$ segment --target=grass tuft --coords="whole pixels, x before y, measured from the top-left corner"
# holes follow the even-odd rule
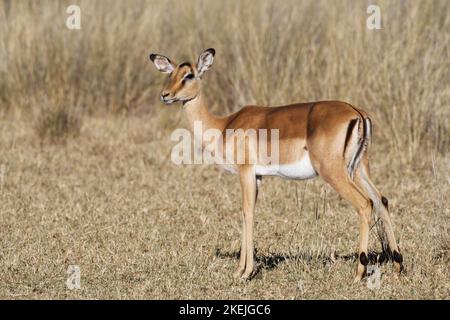
[[[41,141],[41,142],[60,143],[65,143],[68,138],[74,138],[78,136],[80,132],[82,123],[81,118],[79,115],[67,108],[61,107],[55,108],[49,107],[43,109],[37,119],[34,126],[37,134]]]

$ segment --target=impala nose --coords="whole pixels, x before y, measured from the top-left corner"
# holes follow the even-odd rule
[[[167,97],[168,97],[170,93],[162,93],[160,98],[162,102],[165,102]]]

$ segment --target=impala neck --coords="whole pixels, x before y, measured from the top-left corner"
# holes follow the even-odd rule
[[[195,122],[200,121],[202,125],[203,132],[209,129],[217,129],[222,131],[225,126],[225,118],[220,118],[215,116],[209,112],[208,107],[202,92],[200,91],[197,96],[193,99],[184,103],[184,108],[190,128],[193,132]]]

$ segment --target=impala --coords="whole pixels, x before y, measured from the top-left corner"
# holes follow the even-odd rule
[[[320,176],[354,207],[358,213],[360,226],[359,251],[355,281],[361,280],[364,275],[369,262],[368,251],[369,228],[372,220],[372,210],[376,213],[378,219],[376,223],[383,250],[394,263],[397,272],[403,271],[403,259],[396,242],[388,209],[388,201],[378,190],[370,179],[369,166],[369,150],[373,123],[367,113],[347,103],[336,101],[323,101],[304,103],[275,107],[247,106],[228,116],[218,117],[210,113],[201,86],[203,76],[213,63],[215,50],[211,48],[201,53],[196,64],[187,62],[176,64],[164,55],[151,54],[150,59],[160,72],[170,74],[167,82],[162,91],[160,99],[165,104],[181,102],[191,129],[197,121],[201,121],[204,130],[215,129],[224,132],[229,129],[238,130],[279,129],[279,135],[279,165],[274,166],[258,163],[258,157],[249,143],[234,144],[234,148],[245,153],[257,162],[236,163],[226,168],[239,175],[243,201],[242,228],[242,239],[239,263],[235,276],[242,279],[248,279],[254,274],[255,268],[253,233],[254,211],[261,180],[263,176],[279,176],[290,179],[307,179]]]

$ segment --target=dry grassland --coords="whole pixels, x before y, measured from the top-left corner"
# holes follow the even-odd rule
[[[450,295],[450,210],[448,205],[450,186],[448,150],[450,146],[450,34],[449,1],[377,1],[382,10],[382,31],[366,30],[366,1],[2,1],[0,10],[0,298],[13,299],[45,298],[196,299],[274,299],[448,299]],[[216,63],[205,78],[205,92],[216,115],[228,113],[245,104],[277,105],[294,102],[328,99],[344,100],[368,110],[375,118],[371,176],[389,200],[396,234],[405,259],[407,274],[397,277],[391,264],[383,264],[381,288],[370,291],[364,282],[352,284],[359,230],[356,212],[320,179],[298,182],[272,178],[264,179],[256,212],[255,244],[260,271],[252,281],[242,283],[233,279],[239,249],[241,197],[237,177],[220,173],[215,167],[203,165],[177,166],[170,161],[171,131],[186,126],[180,106],[161,106],[157,99],[164,80],[148,61],[148,53],[156,51],[179,60],[194,60],[204,48],[217,48]],[[75,2],[82,8],[82,30],[70,31],[65,26],[65,8]],[[72,291],[65,288],[69,264],[81,267],[81,289]],[[375,232],[371,232],[370,249],[379,250]]]

